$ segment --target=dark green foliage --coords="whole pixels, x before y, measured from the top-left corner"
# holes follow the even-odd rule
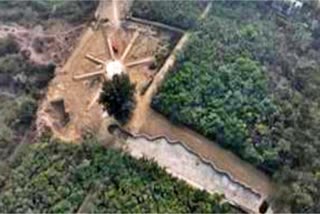
[[[13,137],[12,131],[8,126],[0,124],[0,159],[1,161],[6,159],[14,150],[16,148],[16,144],[14,143],[12,143]]]
[[[5,82],[7,85],[14,84],[17,90],[22,89],[26,90],[31,93],[37,93],[39,89],[44,88],[52,77],[53,77],[54,73],[55,66],[51,64],[47,65],[36,65],[26,60],[19,54],[15,54],[11,55],[6,55],[0,58],[0,74],[7,75],[11,76],[10,81]]]
[[[15,98],[16,99],[11,99],[4,97],[0,97],[0,103],[1,101],[0,110],[1,113],[0,118],[0,161],[8,158],[14,151],[19,144],[20,138],[26,131],[30,129],[30,126],[34,118],[36,107],[36,101],[31,97],[27,95],[22,95]]]
[[[115,75],[112,80],[105,81],[103,85],[103,89],[99,101],[104,107],[104,110],[108,112],[108,114],[115,117],[119,122],[123,124],[127,122],[131,115],[131,113],[135,106],[135,99],[134,97],[135,85],[130,83],[129,75],[124,74],[119,75]]]
[[[160,111],[175,121],[181,122],[195,129],[209,137],[216,140],[224,146],[230,148],[244,158],[257,165],[262,164],[268,157],[270,162],[276,158],[276,152],[274,155],[270,143],[266,137],[268,134],[268,120],[276,111],[275,107],[270,99],[266,96],[267,92],[266,87],[266,80],[259,65],[247,58],[239,58],[233,63],[219,66],[215,69],[212,67],[207,67],[203,64],[198,66],[186,62],[171,78],[166,81],[159,94],[155,97],[154,106]]]
[[[213,138],[219,140],[219,136],[224,132],[216,129],[218,123],[211,123],[207,121],[218,121],[231,130],[228,135],[222,135],[219,142],[224,145],[231,139],[233,150],[240,153],[241,157],[254,163],[274,176],[274,181],[279,185],[276,203],[281,211],[305,213],[306,212],[320,212],[320,186],[319,165],[320,120],[319,107],[320,63],[318,27],[312,27],[315,16],[306,2],[301,12],[289,17],[279,16],[278,12],[271,8],[269,2],[245,1],[218,1],[213,4],[212,12],[206,20],[196,28],[195,36],[179,59],[174,74],[169,77],[154,102],[156,108],[178,121],[196,128],[204,134],[216,131]],[[250,81],[250,76],[242,76],[241,72],[232,72],[232,78],[225,78],[225,68],[234,68],[240,58],[244,58],[248,61],[254,62],[257,68],[255,73],[262,77],[264,72],[269,79],[267,91],[264,81]],[[241,114],[247,111],[253,115],[254,120],[249,120]],[[233,98],[239,84],[241,89],[238,99]],[[228,94],[233,102],[217,102],[217,98],[224,101]],[[253,145],[250,150],[241,150],[241,145]],[[253,89],[251,93],[244,93],[249,85]],[[228,118],[238,118],[229,126]],[[244,133],[250,134],[248,140],[243,140]],[[250,102],[245,102],[248,106],[241,104],[249,98]],[[213,117],[211,112],[215,112],[219,116]],[[240,129],[242,123],[246,125],[244,129]],[[262,101],[260,106],[256,101]],[[230,90],[217,90],[226,88]],[[262,84],[264,89],[260,91]]]
[[[134,16],[144,18],[149,20],[161,22],[166,24],[171,25],[185,29],[187,29],[195,26],[197,22],[199,16],[204,8],[206,3],[203,1],[197,1],[193,0],[189,1],[180,1],[172,0],[166,1],[162,0],[158,1],[154,1],[136,0],[133,4],[132,11]]]
[[[13,168],[5,189],[0,194],[0,211],[5,212],[42,212],[57,213],[76,212],[88,194],[97,195],[91,200],[92,205],[88,209],[92,212],[98,213],[117,212],[148,212],[211,213],[216,212],[221,213],[230,212],[230,205],[221,202],[222,197],[218,195],[212,195],[192,188],[183,182],[173,178],[167,174],[153,162],[134,159],[127,155],[113,149],[106,149],[95,141],[89,139],[81,145],[66,144],[59,142],[43,142],[29,146],[21,157],[20,164]]]
[[[17,132],[22,133],[29,128],[34,118],[37,108],[37,103],[32,99],[28,100],[27,100],[21,103],[18,109],[17,115],[13,120],[13,117],[9,123],[12,128]]]
[[[0,40],[0,92],[4,93],[4,95],[0,94],[0,160],[5,160],[13,153],[21,138],[31,126],[37,107],[37,98],[38,100],[40,90],[45,87],[53,76],[55,67],[52,65],[36,65],[22,57],[18,52],[18,47],[12,38],[8,38]],[[10,94],[9,98],[6,94]]]
[[[7,37],[7,38],[0,40],[0,57],[1,57],[8,54],[15,54],[19,52],[19,47],[16,41],[11,37]]]
[[[53,17],[57,18],[64,19],[69,22],[82,22],[91,18],[90,15],[96,8],[98,4],[98,1],[96,0],[87,1],[83,0],[78,0],[76,1],[67,1],[63,3],[58,4],[54,13],[53,12]]]
[[[153,106],[173,120],[182,123],[195,129],[210,138],[217,141],[225,147],[229,148],[244,159],[269,172],[273,172],[278,165],[277,150],[274,146],[274,142],[270,139],[272,122],[276,115],[277,109],[268,93],[267,86],[267,80],[264,69],[257,60],[266,61],[272,61],[273,54],[272,50],[274,43],[261,35],[273,35],[270,31],[263,28],[271,25],[263,22],[254,24],[250,23],[238,24],[231,19],[223,17],[219,8],[213,8],[212,15],[196,28],[196,32],[186,49],[180,56],[173,75],[168,78],[153,102]],[[225,13],[231,16],[242,13],[235,11],[231,14]]]
[[[4,22],[17,22],[21,24],[25,24],[32,25],[42,23],[50,19],[62,19],[69,22],[76,23],[82,22],[91,18],[90,15],[96,8],[98,1],[94,0],[87,1],[85,0],[65,1],[59,0],[48,0],[44,1],[38,0],[26,1],[6,0],[0,2],[0,20]]]

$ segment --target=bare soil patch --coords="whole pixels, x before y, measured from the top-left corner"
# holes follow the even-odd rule
[[[54,133],[58,137],[68,141],[75,141],[81,138],[82,135],[88,132],[95,134],[99,133],[107,114],[103,112],[102,107],[96,102],[91,105],[92,100],[96,97],[100,90],[102,81],[99,76],[90,78],[83,80],[76,80],[73,76],[89,73],[98,70],[100,66],[85,58],[89,54],[105,61],[111,60],[111,57],[106,46],[106,37],[110,38],[116,58],[120,58],[131,40],[135,32],[139,32],[138,38],[134,43],[125,60],[125,64],[131,62],[151,56],[158,56],[162,54],[164,56],[157,61],[158,65],[153,66],[149,63],[126,68],[132,82],[136,84],[136,93],[137,99],[149,85],[161,64],[169,50],[168,48],[163,53],[163,47],[169,47],[172,39],[176,36],[169,32],[163,31],[149,26],[145,26],[131,22],[124,22],[121,28],[116,28],[112,25],[108,23],[95,27],[90,27],[83,35],[77,47],[62,69],[58,70],[55,77],[49,86],[47,95],[42,104],[38,112],[38,128],[49,127]],[[61,118],[55,116],[57,109],[53,109],[51,104],[53,100],[62,100],[65,106],[65,110],[68,114],[70,118],[69,122],[63,126],[58,126],[54,124],[61,124]]]

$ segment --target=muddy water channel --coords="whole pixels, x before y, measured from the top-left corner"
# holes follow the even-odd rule
[[[246,186],[235,181],[231,176],[224,172],[218,170],[212,163],[198,155],[185,145],[181,143],[177,142],[172,143],[162,138],[152,141],[142,137],[137,138],[129,137],[126,141],[126,150],[133,156],[139,158],[144,157],[155,161],[168,172],[174,176],[180,178],[193,186],[207,191],[213,193],[223,193],[228,201],[237,205],[250,212],[257,212],[264,198],[258,193]]]

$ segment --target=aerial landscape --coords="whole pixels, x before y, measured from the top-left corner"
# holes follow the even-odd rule
[[[0,8],[0,213],[320,213],[320,0],[214,0],[2,0]]]

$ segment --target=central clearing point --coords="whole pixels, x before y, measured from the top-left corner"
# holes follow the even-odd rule
[[[120,61],[116,60],[112,61],[110,61],[106,63],[106,69],[107,77],[110,79],[112,79],[114,75],[120,75],[123,71],[124,73],[124,66]]]

